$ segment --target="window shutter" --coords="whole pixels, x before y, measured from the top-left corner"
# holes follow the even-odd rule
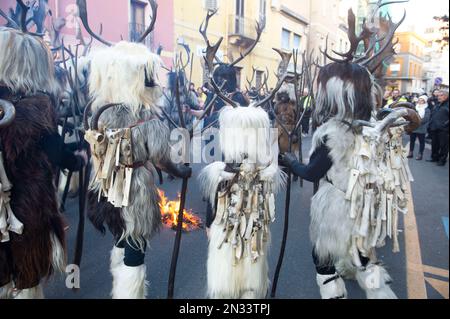
[[[217,10],[218,8],[218,0],[204,0],[204,6],[206,10]]]

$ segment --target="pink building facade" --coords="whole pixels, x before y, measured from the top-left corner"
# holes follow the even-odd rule
[[[94,32],[98,32],[102,26],[102,37],[112,42],[119,42],[122,38],[125,40],[132,40],[140,35],[150,23],[151,10],[147,1],[141,0],[87,0],[89,23]],[[161,45],[163,49],[162,59],[167,67],[171,67],[172,63],[171,55],[174,49],[174,19],[173,0],[158,0],[158,17],[154,32],[145,44],[154,51]],[[48,0],[48,6],[53,16],[47,16],[46,25],[47,29],[50,29],[52,19],[63,17],[66,21],[66,25],[61,33],[66,44],[76,44],[75,36],[77,25],[77,15],[78,9],[76,4],[76,0]],[[11,8],[15,9],[16,5],[16,0],[0,0],[0,8],[7,14]],[[90,38],[81,25],[82,32],[88,42]],[[6,25],[6,20],[0,16],[0,25]],[[103,45],[94,40],[93,48]],[[26,0],[25,3],[31,2]]]

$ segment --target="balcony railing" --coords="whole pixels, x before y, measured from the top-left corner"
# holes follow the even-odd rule
[[[252,19],[238,16],[234,15],[229,15],[229,36],[234,39],[237,45],[248,45],[252,43],[252,41],[256,40],[257,35],[256,32],[256,21]]]
[[[129,40],[133,42],[138,40],[140,37],[145,31],[147,27],[147,26],[141,24],[135,23],[129,23]],[[143,43],[144,44],[149,48],[153,49],[154,40],[154,36],[153,31],[145,40]]]

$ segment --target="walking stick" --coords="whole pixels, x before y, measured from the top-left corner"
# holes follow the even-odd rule
[[[282,241],[280,249],[280,252],[275,271],[273,281],[271,292],[271,298],[275,298],[280,273],[283,262],[286,246],[287,238],[289,227],[289,216],[290,208],[292,177],[292,173],[290,168],[287,168],[287,186],[286,190],[285,207],[284,223]],[[282,122],[278,117],[276,113],[272,103],[270,101],[269,105],[275,115],[275,119],[288,136],[289,146],[289,152],[293,151],[292,150],[293,138],[298,129],[305,114],[305,109],[297,121],[297,122],[293,130],[290,133]],[[298,81],[299,75],[297,72],[298,55],[298,51],[294,50],[293,54],[294,58],[295,80],[295,90],[297,90]],[[304,58],[302,69],[302,77],[304,72],[305,68],[307,69],[311,66]],[[298,93],[296,93],[297,104],[298,106]],[[300,148],[300,159],[302,158],[301,154],[302,150]],[[282,53],[279,54],[283,57]]]
[[[183,219],[183,214],[186,201],[186,197],[187,193],[189,177],[185,177],[182,182],[180,203],[177,220],[177,224],[176,233],[172,255],[170,269],[169,273],[168,290],[167,298],[172,300],[174,296],[175,280],[179,254],[182,235]],[[180,120],[180,124],[181,128],[186,129],[186,124],[181,103],[180,94],[180,82],[178,77],[180,73],[177,71],[176,86],[175,88],[176,92],[176,101]],[[189,163],[184,163],[185,166],[189,167]],[[184,65],[183,69],[186,67]],[[192,63],[191,66],[192,69]]]

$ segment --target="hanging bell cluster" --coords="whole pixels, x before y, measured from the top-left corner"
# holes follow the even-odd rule
[[[95,130],[90,130],[86,131],[85,136],[86,141],[90,144],[92,154],[93,164],[95,174],[94,181],[100,185],[99,198],[103,197],[107,199],[110,203],[119,208],[128,206],[129,202],[132,176],[135,165],[133,161],[132,136],[131,128],[124,128],[120,129],[107,129],[102,132]]]
[[[221,249],[223,245],[231,245],[234,252],[234,260],[233,265],[237,265],[243,258],[251,258],[252,262],[256,262],[260,256],[264,255],[264,247],[270,239],[269,224],[275,220],[275,195],[274,197],[272,182],[260,180],[258,171],[254,172],[243,171],[242,166],[237,176],[237,180],[234,179],[230,182],[222,185],[221,189],[219,189],[216,213],[214,223],[223,227],[223,232],[218,248]]]
[[[380,134],[375,134],[368,128],[364,128],[361,134],[355,134],[355,148],[348,186],[345,197],[351,203],[350,216],[355,222],[352,237],[351,254],[356,265],[361,266],[359,253],[366,257],[370,256],[373,248],[384,246],[387,237],[393,240],[393,252],[399,252],[398,233],[398,217],[399,213],[407,214],[408,196],[408,185],[413,178],[408,165],[407,153],[402,144],[403,127],[393,127]]]

